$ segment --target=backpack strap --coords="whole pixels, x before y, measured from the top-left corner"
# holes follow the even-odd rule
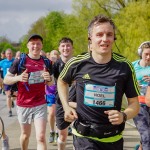
[[[20,59],[18,67],[18,74],[19,74],[23,73],[21,72],[26,69],[25,66],[26,54],[24,53],[22,53],[20,57]],[[47,70],[48,70],[49,74],[51,71],[51,61],[47,58],[45,56],[41,56],[43,60]]]
[[[21,74],[24,69],[25,71],[25,65],[26,55],[27,54],[23,53],[20,55],[20,59],[18,67],[18,74]]]
[[[46,68],[49,73],[51,73],[51,62],[47,57],[43,56],[41,56],[45,64]]]

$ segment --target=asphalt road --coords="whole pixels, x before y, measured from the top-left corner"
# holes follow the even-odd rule
[[[0,115],[3,119],[5,127],[6,134],[8,135],[9,139],[10,150],[20,150],[19,138],[20,136],[20,127],[17,119],[16,108],[16,104],[14,108],[12,108],[13,115],[12,117],[8,117],[8,110],[6,104],[6,96],[1,94],[0,95]],[[36,138],[35,133],[34,126],[32,123],[32,130],[30,138],[28,150],[36,150]],[[66,146],[66,150],[71,150],[73,149],[72,140],[72,136],[68,136],[67,144]],[[48,143],[47,141],[47,146],[48,150],[57,150],[57,144],[55,143]],[[47,140],[48,142],[49,134],[49,126],[47,122],[46,134]],[[0,143],[0,150],[1,150],[1,141]]]
[[[14,123],[17,119],[16,111],[16,107],[12,108],[13,116],[12,117],[8,117],[8,111],[6,103],[6,96],[2,94],[0,94],[0,115],[2,118],[4,122],[5,126],[6,129],[9,125],[10,125]]]

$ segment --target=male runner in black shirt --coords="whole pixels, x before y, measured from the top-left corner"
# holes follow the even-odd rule
[[[71,122],[75,120],[74,127],[73,131],[74,137],[73,143],[76,150],[87,150],[91,149],[98,150],[123,150],[123,141],[122,132],[124,129],[125,121],[132,118],[137,115],[139,110],[139,106],[137,96],[139,95],[139,91],[137,82],[132,64],[124,57],[112,52],[112,45],[116,39],[115,34],[115,27],[114,23],[111,19],[107,17],[102,15],[97,15],[90,23],[88,29],[88,33],[90,45],[92,47],[91,52],[81,56],[76,57],[68,61],[60,75],[57,83],[59,95],[65,112],[65,121]],[[76,95],[77,107],[76,111],[68,105],[68,86],[74,81],[76,81]],[[121,110],[122,98],[125,93],[128,101],[128,107],[122,113]]]
[[[56,80],[57,80],[60,73],[63,69],[67,61],[71,58],[72,58],[73,54],[73,42],[70,38],[66,37],[63,37],[59,42],[59,47],[58,47],[60,54],[60,58],[54,63],[53,68],[53,73]],[[59,136],[57,142],[58,146],[58,150],[65,150],[65,148],[68,132],[68,127],[70,124],[70,123],[65,121],[64,118],[64,111],[61,102],[59,98],[58,93],[56,93],[56,122],[58,130]]]

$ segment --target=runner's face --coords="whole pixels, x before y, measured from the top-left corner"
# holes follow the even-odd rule
[[[60,43],[59,48],[59,50],[62,56],[66,57],[70,57],[72,55],[73,51],[73,47],[71,43],[69,42],[67,43]]]
[[[59,58],[59,54],[58,51],[54,51],[50,53],[50,60],[54,62],[57,62],[55,61]]]
[[[12,58],[12,53],[9,49],[7,52],[6,50],[6,58],[9,60],[13,59]]]
[[[21,59],[20,58],[21,52],[19,50],[16,54],[15,58]]]
[[[29,54],[30,54],[34,57],[40,56],[40,53],[42,49],[43,45],[41,40],[39,39],[32,39],[28,42],[27,46],[29,50]]]
[[[91,36],[91,40],[92,52],[103,55],[104,54],[108,54],[108,53],[110,54],[112,50],[112,46],[114,41],[114,30],[112,25],[108,22],[104,23],[103,23],[96,25],[94,25],[93,28]]]
[[[144,48],[142,54],[142,59],[146,64],[150,64],[150,48]]]

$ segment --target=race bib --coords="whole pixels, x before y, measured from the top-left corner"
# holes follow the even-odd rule
[[[95,85],[91,84],[87,84],[85,85],[84,94],[84,104],[88,106],[99,107],[114,107],[115,97],[115,86],[107,86]]]
[[[28,80],[28,83],[31,84],[41,83],[44,82],[44,78],[42,76],[43,71],[38,71],[34,72],[31,72]]]

